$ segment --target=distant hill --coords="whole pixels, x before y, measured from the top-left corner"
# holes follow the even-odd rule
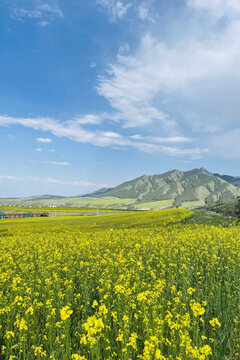
[[[100,189],[90,193],[78,196],[79,197],[93,197],[97,195],[101,195],[107,192],[108,191],[112,190],[114,188],[102,188]]]
[[[228,201],[240,196],[240,189],[226,181],[212,174],[203,168],[183,172],[178,170],[174,170],[158,175],[145,175],[133,180],[124,183],[116,187],[101,194],[95,195],[98,197],[112,196],[122,198],[135,198],[137,202],[150,202],[164,200],[172,200],[173,206],[179,206],[187,202],[197,202],[201,205],[213,203],[218,200],[224,201]]]
[[[240,188],[240,178],[239,176],[233,177],[235,176],[225,175],[221,175],[217,173],[214,173],[213,175],[218,177],[230,183],[235,186]]]
[[[162,174],[154,175],[145,175],[123,183],[113,188],[103,188],[92,193],[79,196],[69,197],[45,195],[25,198],[9,199],[0,199],[0,205],[47,206],[76,206],[91,207],[114,208],[151,209],[155,209],[175,207],[195,208],[213,204],[218,201],[223,202],[228,202],[233,200],[240,196],[240,177],[234,177],[226,175],[213,174],[203,168],[183,172],[176,169]]]

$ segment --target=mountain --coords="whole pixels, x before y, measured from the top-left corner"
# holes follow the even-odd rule
[[[212,174],[217,177],[228,182],[235,186],[240,188],[240,178],[239,176],[235,176],[234,178],[234,176],[226,175],[221,175],[217,173]]]
[[[78,196],[76,197],[95,197],[96,195],[100,195],[101,193],[101,195],[107,192],[108,191],[112,190],[114,188],[102,188],[93,192]]]
[[[203,168],[182,172],[184,171],[174,170],[158,175],[145,175],[133,180],[124,183],[116,187],[101,194],[95,195],[98,197],[112,196],[122,198],[135,198],[138,203],[166,200],[170,200],[174,206],[180,206],[185,203],[192,202],[198,203],[198,205],[211,204],[218,200],[224,201],[228,201],[240,196],[240,189],[226,181],[212,174]]]
[[[240,196],[240,177],[233,177],[226,175],[213,174],[203,168],[183,172],[176,169],[162,174],[154,175],[145,175],[123,183],[113,188],[103,188],[89,194],[78,196],[68,197],[45,195],[25,198],[9,199],[0,199],[0,205],[43,206],[69,206],[90,207],[115,208],[156,209],[174,207],[178,207],[195,208],[213,204],[218,201],[223,202],[228,202],[233,200]]]

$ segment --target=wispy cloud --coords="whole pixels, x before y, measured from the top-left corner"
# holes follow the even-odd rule
[[[111,21],[114,21],[125,18],[129,13],[129,9],[132,9],[131,14],[135,21],[139,19],[143,21],[149,21],[154,22],[156,17],[153,10],[153,4],[155,0],[149,0],[137,1],[133,0],[129,1],[123,0],[124,1],[114,0],[96,0],[96,3],[102,7],[106,12],[108,14]]]
[[[107,12],[110,17],[110,19],[114,21],[115,20],[119,18],[121,18],[126,14],[128,10],[132,5],[132,3],[125,3],[124,5],[124,2],[116,0],[97,0],[97,4],[101,5]]]
[[[40,21],[39,24],[41,27],[45,27],[51,23],[48,21]]]
[[[72,165],[68,162],[64,162],[52,161],[42,161],[34,160],[30,160],[30,162],[34,163],[45,164],[50,165],[65,166],[69,166]]]
[[[137,8],[137,14],[139,18],[139,19],[144,20],[149,20],[153,22],[154,20],[155,22],[155,18],[151,11],[152,7],[153,1],[149,0],[148,1],[144,1],[139,4]]]
[[[74,121],[79,124],[90,124],[94,125],[102,123],[102,121],[106,118],[107,114],[100,115],[89,114],[82,116],[78,116],[74,117]]]
[[[38,152],[42,152],[43,151],[42,148],[37,148],[33,151]]]
[[[235,18],[240,16],[240,2],[237,0],[210,0],[212,1],[204,0],[188,0],[187,3],[189,7],[194,9],[198,11],[200,10],[201,11],[209,13],[214,19],[219,20],[220,18],[227,17]]]
[[[75,180],[67,181],[59,179],[48,177],[47,178],[35,176],[19,177],[14,176],[10,175],[1,175],[0,173],[0,180],[4,180],[21,181],[32,181],[49,184],[55,184],[71,186],[88,187],[100,187],[100,188],[109,186],[106,184],[99,184],[91,182]]]
[[[31,1],[29,7],[24,7],[20,5],[24,2],[20,1],[18,6],[16,6],[13,10],[12,15],[11,13],[12,18],[21,22],[25,22],[28,19],[33,20],[37,20],[39,25],[43,27],[47,26],[49,23],[55,19],[58,19],[63,18],[63,13],[61,9],[57,3],[53,2],[51,4],[46,1],[47,2],[35,1]]]
[[[145,140],[150,141],[156,143],[180,143],[191,142],[194,140],[190,138],[177,136],[173,137],[160,137],[148,136],[144,136],[137,134],[130,137],[135,140]]]
[[[41,182],[51,184],[69,185],[73,186],[92,187],[107,187],[107,184],[99,184],[90,182],[82,181],[64,181],[59,179],[53,178],[43,178],[35,176],[31,176],[27,178],[34,181]]]
[[[0,173],[0,179],[5,180],[11,180],[18,181],[23,179],[24,178],[8,175],[1,175]]]
[[[187,138],[176,137],[165,140],[163,138],[151,137],[144,139],[137,138],[137,139],[132,138],[131,136],[127,137],[113,131],[108,131],[96,130],[90,131],[83,128],[81,124],[74,120],[64,121],[66,122],[60,122],[52,118],[45,118],[41,117],[37,118],[16,118],[5,116],[0,116],[0,126],[5,126],[17,124],[37,130],[48,131],[58,137],[66,137],[74,141],[85,143],[89,143],[97,146],[110,147],[121,147],[119,148],[131,147],[139,150],[142,152],[154,154],[165,154],[171,156],[181,156],[185,155],[194,156],[198,156],[205,153],[207,149],[191,148],[186,149],[159,145],[153,143],[160,142],[183,142],[187,142]]]
[[[162,154],[173,157],[178,156],[187,156],[191,158],[192,160],[196,159],[200,159],[204,156],[203,155],[209,152],[209,148],[179,148],[173,147],[154,144],[143,142],[136,142],[134,145],[136,148],[145,153],[157,155]]]
[[[53,141],[49,138],[38,138],[36,139],[38,142],[45,143],[50,143]]]

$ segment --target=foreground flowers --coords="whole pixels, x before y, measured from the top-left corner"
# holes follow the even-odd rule
[[[188,212],[174,210],[166,212],[159,212],[159,224],[152,223],[149,214],[142,214],[142,222],[135,217],[137,227],[126,230],[119,214],[119,229],[108,229],[111,216],[107,217],[105,230],[94,230],[94,226],[83,229],[81,224],[50,226],[51,222],[39,232],[37,227],[33,230],[22,230],[0,238],[0,359],[17,359],[22,360],[41,359],[106,360],[110,359],[135,360],[139,359],[148,360],[158,359],[162,360],[221,359],[225,357],[231,359],[239,359],[240,337],[239,295],[240,281],[240,228],[234,225],[227,228],[183,224],[178,222],[188,216]]]

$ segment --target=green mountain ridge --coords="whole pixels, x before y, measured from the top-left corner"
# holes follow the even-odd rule
[[[199,202],[203,205],[213,203],[219,200],[222,201],[228,201],[240,196],[240,189],[226,181],[214,175],[205,169],[201,168],[184,172],[176,169],[159,175],[144,175],[136,179],[124,183],[114,188],[104,192],[104,194],[95,194],[95,196],[100,197],[113,196],[121,198],[135,198],[137,203],[165,200],[172,200],[173,206],[179,206],[183,203],[188,202]]]
[[[60,196],[42,195],[24,198],[8,199],[0,199],[0,205],[44,206],[67,206],[90,207],[116,208],[155,209],[177,207],[195,208],[213,204],[218,201],[223,202],[228,202],[233,200],[240,196],[240,178],[227,175],[212,174],[204,168],[197,168],[189,171],[182,171],[175,169],[162,174],[150,175],[144,175],[132,180],[123,183],[113,188],[106,188],[100,189],[92,193],[79,196],[68,197]]]
[[[230,183],[235,186],[240,188],[240,177],[238,176],[223,175],[217,174],[219,173],[214,173],[213,175],[218,177]]]

